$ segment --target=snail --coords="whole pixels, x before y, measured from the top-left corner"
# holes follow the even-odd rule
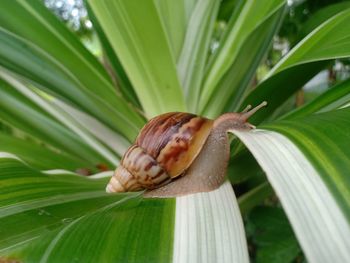
[[[267,105],[265,101],[251,110],[250,104],[240,113],[226,113],[213,120],[188,113],[174,112],[167,113],[154,117],[142,128],[134,143],[125,153],[120,164],[106,187],[108,193],[146,190],[144,197],[174,197],[192,193],[213,191],[218,188],[224,181],[229,160],[230,144],[227,131],[231,129],[251,129],[256,127],[247,122],[248,118],[261,108]]]

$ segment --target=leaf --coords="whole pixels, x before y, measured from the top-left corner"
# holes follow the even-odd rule
[[[108,32],[107,37],[120,60],[134,88],[144,110],[148,118],[163,112],[174,111],[185,111],[185,105],[181,87],[177,75],[174,57],[156,6],[153,1],[119,1],[115,2],[105,1],[96,1],[90,0],[90,5],[105,32]]]
[[[69,30],[41,3],[38,1],[33,1],[29,2],[25,1],[16,0],[14,1],[8,1],[3,3],[3,8],[8,11],[3,13],[0,22],[1,27],[27,40],[36,46],[49,54],[64,65],[73,72],[78,72],[82,75],[84,73],[88,75],[80,79],[86,87],[98,86],[102,84],[106,84],[106,89],[101,91],[101,98],[107,101],[111,101],[111,95],[116,95],[112,92],[113,88],[107,74],[98,62]],[[12,11],[16,11],[17,17],[12,16]],[[43,39],[44,33],[46,41]],[[81,67],[76,67],[79,63]]]
[[[89,15],[89,19],[92,21],[93,27],[97,34],[102,46],[103,50],[105,53],[104,60],[106,60],[105,65],[107,69],[111,67],[109,74],[112,75],[112,80],[114,76],[117,81],[118,86],[124,98],[133,103],[136,107],[140,106],[138,99],[130,81],[127,76],[125,71],[122,66],[120,61],[113,49],[101,27],[90,6],[86,0],[84,2],[86,6]]]
[[[325,21],[332,17],[333,16],[349,8],[350,8],[350,3],[348,2],[339,2],[337,3],[328,5],[320,9],[311,16],[302,26],[299,33],[297,33],[303,37],[304,37],[314,30],[316,28]]]
[[[200,193],[176,198],[176,209],[174,247],[174,254],[173,263],[187,262],[196,262],[249,262],[248,252],[243,225],[237,202],[230,183],[226,182],[219,189],[206,193]]]
[[[206,1],[198,1],[193,11],[189,21],[185,37],[181,54],[177,66],[179,76],[186,98],[187,106],[190,112],[197,112],[197,106],[199,99],[202,80],[204,76],[204,69],[209,49],[209,45],[212,37],[213,29],[219,6],[219,1],[204,0]]]
[[[174,202],[170,200],[149,200],[141,201],[135,193],[111,195],[106,194],[104,189],[106,184],[105,178],[99,179],[92,179],[70,174],[44,174],[25,166],[17,160],[2,155],[0,159],[0,182],[3,186],[0,196],[1,225],[6,227],[0,229],[0,255],[6,254],[24,261],[35,262],[70,261],[73,257],[79,261],[92,260],[97,262],[129,259],[128,263],[136,260],[147,261],[163,261],[171,257]],[[85,249],[92,246],[96,249]],[[139,238],[135,238],[137,232]]]
[[[2,77],[11,84],[13,88],[17,90],[23,96],[27,98],[41,108],[42,111],[52,116],[53,118],[61,123],[77,135],[89,146],[95,151],[102,156],[112,164],[116,165],[119,164],[119,161],[113,153],[104,145],[93,136],[90,132],[90,127],[83,128],[78,122],[71,118],[69,113],[65,113],[65,112],[61,110],[52,103],[50,98],[45,93],[37,94],[34,88],[27,87],[18,81],[9,74],[6,74],[6,72],[0,72],[0,76]]]
[[[42,88],[60,97],[95,116],[114,129],[122,133],[131,140],[136,136],[138,130],[143,124],[142,118],[117,95],[108,75],[93,55],[89,53],[72,33],[38,1],[7,1],[3,3],[4,12],[0,19],[0,63],[7,68],[38,84]],[[12,13],[16,13],[19,17],[13,17]]]
[[[227,174],[229,179],[232,184],[238,184],[248,179],[253,177],[262,176],[263,172],[253,156],[252,156],[250,152],[246,150],[242,150],[235,154],[231,157],[228,166],[228,170]],[[238,148],[236,144],[232,143],[231,148],[231,156],[233,152],[233,148],[239,149]]]
[[[261,205],[266,198],[270,196],[273,192],[272,188],[268,182],[263,182],[249,191],[245,193],[238,198],[238,201],[241,213],[244,215],[248,213],[251,210],[258,205]]]
[[[310,114],[320,112],[324,112],[337,109],[347,104],[350,100],[350,80],[346,80],[331,88],[319,96],[309,103],[289,113],[282,117],[284,119],[293,119],[293,118],[306,116]]]
[[[347,172],[350,167],[350,108],[312,115],[304,118],[297,118],[294,120],[290,120],[281,121],[272,125],[266,126],[269,129],[275,130],[283,134],[292,140],[302,151],[304,155],[308,158],[315,168],[334,196],[347,219],[350,221],[350,181]]]
[[[226,183],[215,191],[190,195],[173,199],[141,199],[138,193],[116,194],[106,194],[104,190],[107,178],[84,177],[60,172],[43,173],[30,168],[12,156],[0,153],[0,182],[2,189],[0,196],[0,224],[5,227],[0,228],[0,255],[26,262],[63,262],[75,260],[79,262],[91,261],[98,262],[202,262],[206,260],[217,262],[249,262],[242,220],[230,183]]]
[[[210,99],[210,100],[204,111],[204,114],[212,117],[217,116],[222,112],[237,111],[244,97],[247,92],[256,73],[256,71],[262,59],[266,54],[270,46],[274,36],[278,29],[283,17],[285,7],[283,4],[268,17],[248,36],[235,60],[218,84],[215,89],[216,91]]]
[[[268,100],[269,104],[265,111],[258,112],[251,120],[255,123],[260,122],[269,115],[296,91],[302,87],[309,79],[326,66],[329,60],[332,59],[350,56],[350,32],[347,26],[350,22],[350,9],[338,14],[321,25],[305,38],[297,45],[273,68],[264,81],[260,84],[247,96],[242,105],[259,103],[262,100]],[[291,79],[294,81],[286,81],[286,79]],[[283,92],[278,92],[283,88]]]
[[[130,144],[124,137],[112,130],[96,119],[89,115],[83,112],[78,110],[63,102],[56,99],[51,102],[56,105],[62,112],[62,115],[64,115],[63,112],[71,117],[77,123],[82,126],[85,130],[90,132],[93,135],[109,149],[115,153],[120,157],[126,152],[127,148],[129,148]],[[116,163],[114,159],[112,163]]]
[[[209,62],[204,81],[200,101],[199,110],[207,115],[215,114],[214,113],[206,112],[205,110],[209,102],[215,99],[216,96],[222,94],[220,88],[216,89],[217,86],[223,77],[230,69],[231,65],[235,62],[248,38],[255,29],[267,19],[279,10],[283,9],[284,1],[280,0],[275,0],[273,1],[246,1],[238,14],[232,17],[228,25],[227,32],[220,43],[219,49]],[[273,31],[276,30],[275,25],[272,25]],[[265,37],[260,41],[264,44]],[[215,110],[214,105],[209,107]],[[268,37],[271,39],[271,35]]]
[[[271,116],[278,107],[282,105],[285,101],[310,80],[314,76],[329,64],[329,61],[322,61],[318,62],[315,62],[304,64],[284,70],[259,84],[255,89],[251,91],[239,108],[243,109],[245,105],[255,105],[263,101],[267,101],[268,105],[263,111],[259,111],[250,118],[250,121],[256,125],[266,119],[270,121]],[[294,81],[285,81],[290,79]]]
[[[220,7],[218,18],[220,20],[229,20],[233,12],[242,1],[240,0],[223,0]]]
[[[40,140],[41,141],[54,147],[59,151],[68,153],[74,156],[78,156],[83,160],[95,164],[107,161],[92,149],[87,146],[77,135],[68,129],[29,99],[7,83],[0,79],[0,119],[13,126],[23,131],[27,134]]]
[[[334,16],[318,27],[296,46],[269,72],[269,77],[285,69],[299,64],[330,59],[346,57],[350,56],[350,33],[347,26],[350,21],[350,8]]]
[[[175,61],[177,61],[182,49],[184,41],[187,26],[186,15],[186,4],[184,0],[178,1],[171,1],[155,0],[154,2],[158,10],[158,13],[163,23],[164,29],[165,27],[165,32],[169,41]]]
[[[35,250],[29,249],[25,254],[34,262],[52,262],[59,261],[68,262],[73,258],[79,262],[89,261],[102,262],[169,262],[171,258],[173,224],[172,215],[172,201],[158,200],[149,200],[149,201],[138,204],[136,210],[130,202],[123,205],[117,202],[78,219],[68,224],[57,233],[54,238],[49,239],[44,249]]]
[[[257,246],[256,253],[257,251],[255,263],[281,263],[294,262],[297,256],[300,252],[300,248],[287,219],[282,209],[275,207],[260,206],[251,211],[248,217],[248,228],[252,230],[251,237],[252,241]]]
[[[350,183],[346,172],[350,169],[349,148],[349,120],[350,112],[348,108],[334,112],[312,116],[303,120],[290,121],[288,127],[282,122],[268,128],[277,130],[283,134],[287,134],[288,138],[276,132],[265,130],[256,130],[248,132],[234,130],[234,134],[239,137],[252,153],[265,171],[268,178],[279,198],[307,258],[311,262],[328,262],[336,259],[345,262],[350,256],[350,244],[348,238],[350,234],[349,215],[350,200],[349,195]]]
[[[91,163],[74,156],[64,153],[55,152],[46,147],[39,145],[28,140],[21,139],[13,137],[14,136],[4,134],[0,131],[0,152],[8,152],[13,154],[17,156],[26,162],[30,165],[38,169],[43,170],[55,169],[59,168],[73,171],[79,168],[85,168],[93,170],[96,168]]]

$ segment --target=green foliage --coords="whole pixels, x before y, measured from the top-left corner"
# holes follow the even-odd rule
[[[251,239],[253,245],[254,243],[256,253],[254,262],[259,263],[281,263],[294,262],[294,261],[301,251],[297,241],[290,226],[286,216],[281,208],[264,206],[259,206],[249,213],[247,220],[247,234]]]
[[[251,84],[281,25],[286,11],[286,0],[224,0],[189,0],[171,1],[153,0],[87,1],[88,10],[103,49],[103,62],[91,54],[73,33],[38,1],[3,0],[0,11],[0,262],[4,257],[26,262],[169,262],[176,260],[174,246],[190,254],[186,259],[200,262],[206,250],[217,261],[232,260],[234,250],[226,244],[236,243],[236,249],[243,252],[234,259],[247,262],[246,244],[239,230],[240,214],[227,225],[224,220],[234,213],[233,193],[217,191],[228,198],[221,204],[218,193],[199,194],[194,197],[158,200],[143,199],[140,193],[106,195],[104,189],[111,171],[86,178],[74,172],[99,173],[106,166],[113,171],[125,149],[134,139],[147,118],[169,111],[188,111],[214,118],[226,111],[236,111],[266,100],[270,105],[249,120],[255,124],[264,123],[263,130],[248,132],[233,131],[244,141],[253,155],[237,139],[233,139],[228,178],[237,185],[242,214],[247,215],[248,235],[253,245],[256,262],[291,262],[301,253],[293,231],[309,261],[334,259],[334,253],[341,249],[341,257],[348,257],[349,245],[343,235],[349,232],[350,186],[348,173],[350,169],[349,106],[350,97],[349,79],[336,85],[306,105],[283,116],[277,112],[308,81],[336,59],[350,57],[350,10],[347,2],[322,9],[306,23],[292,50],[281,59],[260,83]],[[273,193],[272,187],[277,193],[291,226],[280,207],[256,207]],[[174,243],[180,232],[178,224],[189,227],[185,234],[196,244],[189,244],[184,239]],[[231,211],[214,214],[213,202]],[[333,219],[341,222],[334,232],[329,224]],[[330,207],[324,207],[316,198],[328,200]],[[313,177],[302,169],[303,165],[313,169]],[[310,220],[310,228],[303,228],[301,220]],[[335,219],[326,211],[340,212]],[[196,215],[178,214],[188,209]],[[216,222],[220,226],[207,226],[204,222]],[[317,178],[317,187],[308,181]],[[301,187],[290,192],[295,183]],[[301,168],[293,173],[294,165]],[[326,234],[333,243],[327,243]]]
[[[115,261],[122,262],[126,261],[131,262],[145,261],[162,262],[169,260],[171,253],[172,246],[174,202],[170,200],[141,200],[138,193],[134,194],[108,195],[104,190],[107,178],[97,179],[89,179],[77,175],[60,172],[47,174],[28,167],[19,161],[12,158],[1,157],[0,162],[0,183],[2,187],[2,193],[0,199],[0,218],[1,228],[0,255],[7,254],[28,262],[59,262],[69,262],[74,254],[74,258],[79,261],[111,262]],[[17,253],[12,253],[13,248]],[[157,252],[163,250],[162,254]]]
[[[119,2],[101,1],[90,1],[91,7],[100,21],[101,25],[105,32],[108,32],[108,38],[115,52],[119,54],[119,58],[139,98],[142,98],[141,104],[147,116],[152,117],[162,112],[180,110],[185,110],[184,100],[177,75],[174,57],[161,21],[157,11],[157,5],[152,1],[123,1]]]
[[[313,164],[336,199],[348,221],[350,221],[350,179],[347,173],[350,168],[350,161],[349,157],[350,153],[350,110],[347,108],[337,110],[330,112],[317,114],[302,118],[298,118],[291,120],[286,120],[265,126],[270,129],[278,131],[282,134],[284,134],[293,140]]]
[[[38,84],[39,89],[41,87],[80,108],[94,116],[104,123],[117,130],[130,139],[134,138],[143,122],[142,118],[118,96],[107,73],[99,62],[67,28],[61,23],[38,1],[5,1],[2,5],[2,10],[6,10],[0,18],[1,30],[0,34],[1,38],[1,64],[15,72]],[[118,104],[118,111],[114,106]]]

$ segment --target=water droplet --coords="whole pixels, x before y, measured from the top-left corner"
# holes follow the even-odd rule
[[[50,216],[51,214],[45,210],[43,209],[39,209],[38,214],[39,215],[41,216],[44,215]]]
[[[61,220],[63,222],[61,223],[67,224],[73,221],[73,218],[65,218]]]

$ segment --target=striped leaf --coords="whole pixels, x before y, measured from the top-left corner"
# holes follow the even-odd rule
[[[350,22],[350,8],[332,17],[322,24],[306,37],[297,45],[269,72],[264,81],[253,90],[247,97],[242,104],[242,109],[247,104],[253,104],[258,103],[263,100],[269,100],[269,107],[264,111],[258,112],[252,119],[254,123],[260,122],[269,115],[316,74],[328,64],[329,60],[339,58],[350,56],[350,31],[347,26]],[[286,81],[286,79],[293,79],[293,81]],[[280,91],[283,86],[283,92]]]
[[[346,80],[334,86],[319,96],[309,103],[283,116],[284,119],[293,119],[291,118],[306,116],[313,113],[318,112],[324,112],[344,107],[350,102],[350,80]]]
[[[201,86],[205,71],[205,66],[207,59],[207,55],[209,52],[209,46],[212,39],[212,35],[214,27],[215,20],[217,16],[219,5],[219,1],[207,0],[205,1],[198,1],[194,8],[189,20],[181,54],[177,65],[177,69],[184,92],[188,108],[190,112],[198,112],[198,105],[200,96]]]
[[[303,37],[310,33],[321,24],[333,16],[349,8],[350,8],[350,3],[346,1],[342,2],[340,2],[329,5],[324,7],[317,11],[303,24],[299,34]]]
[[[277,194],[282,204],[305,254],[310,262],[346,262],[350,255],[350,183],[348,173],[350,169],[350,145],[350,109],[343,109],[327,113],[319,114],[302,119],[298,119],[287,121],[282,121],[273,125],[266,126],[266,130],[256,130],[251,132],[231,131],[240,138],[253,154],[266,173],[267,177]]]
[[[186,10],[187,7],[184,0],[176,1],[169,1],[155,0],[154,2],[158,10],[159,15],[165,30],[164,30],[167,37],[169,41],[169,44],[171,48],[171,52],[177,62],[183,46],[186,31],[187,27],[187,12],[191,12],[191,10]]]
[[[49,145],[53,146],[56,150],[78,156],[84,160],[96,164],[105,159],[98,155],[94,150],[90,148],[73,132],[60,123],[48,113],[42,109],[32,101],[11,86],[6,82],[0,80],[0,105],[1,109],[0,114],[0,119],[6,123],[23,131],[30,136],[35,138]]]
[[[267,1],[248,0],[236,6],[237,11],[231,18],[225,35],[220,42],[220,45],[217,52],[211,59],[207,67],[200,98],[199,111],[206,116],[215,117],[223,111],[225,105],[234,93],[239,99],[246,89],[263,55],[267,50],[272,38],[278,27],[284,8],[285,1],[281,0]],[[234,105],[238,103],[235,100]]]
[[[44,173],[29,167],[13,156],[0,153],[0,183],[2,187],[0,198],[0,256],[26,262],[68,262],[73,259],[79,262],[93,261],[100,262],[249,262],[242,220],[230,183],[226,183],[219,189],[209,193],[202,193],[171,199],[141,199],[139,193],[117,194],[111,195],[105,193],[106,178],[98,175],[88,178],[61,171],[48,171]],[[206,214],[207,219],[203,220]]]
[[[115,165],[119,163],[117,158],[111,153],[109,149],[100,142],[86,129],[81,126],[64,112],[53,105],[48,96],[41,96],[35,92],[33,88],[24,85],[9,74],[5,72],[0,72],[0,77],[2,77],[11,84],[11,86],[4,82],[3,88],[1,92],[3,93],[2,105],[6,109],[6,113],[2,113],[2,118],[9,123],[35,137],[45,143],[52,144],[59,149],[64,143],[69,147],[69,151],[79,156],[84,156],[88,154],[91,156],[89,160],[96,164],[100,162],[108,162]],[[66,134],[71,132],[71,142],[61,135],[61,133]],[[28,112],[34,112],[34,116],[24,114]],[[81,138],[80,147],[77,147],[79,139],[76,135]],[[16,115],[18,119],[22,118],[22,121],[14,120]],[[52,127],[46,131],[43,127]],[[79,152],[83,149],[88,152]],[[31,131],[35,131],[33,135]],[[43,121],[45,118],[46,122]]]
[[[66,153],[62,153],[56,152],[42,145],[39,145],[26,139],[17,138],[12,135],[6,134],[0,132],[0,152],[8,152],[13,154],[17,156],[33,167],[43,170],[55,169],[59,168],[68,170],[73,171],[79,168],[85,168],[93,170],[94,169],[93,164],[76,156],[71,155]]]
[[[289,52],[287,56],[280,60],[278,64],[271,70],[266,78],[278,73],[287,68],[300,64],[336,58],[340,58],[349,57],[350,41],[349,31],[347,27],[350,21],[350,9],[347,9],[335,15],[318,27],[313,31]]]
[[[91,0],[89,3],[104,31],[114,50],[119,56],[120,61],[134,88],[147,117],[151,117],[164,112],[173,111],[185,111],[185,105],[180,83],[176,71],[175,58],[172,52],[167,35],[156,5],[153,1],[139,1],[135,0],[127,1],[97,1]]]
[[[136,135],[137,131],[143,124],[143,119],[123,100],[116,93],[108,74],[97,60],[65,26],[38,1],[3,1],[2,6],[3,11],[0,20],[0,64],[11,70],[36,83],[42,88],[97,117],[107,125],[121,133],[131,140]]]
[[[93,27],[97,34],[101,44],[104,53],[103,58],[105,66],[108,72],[115,81],[117,81],[117,85],[120,91],[124,98],[132,103],[137,107],[140,107],[139,102],[136,95],[131,83],[126,74],[123,68],[117,55],[114,51],[112,47],[93,12],[92,11],[90,6],[86,0],[85,2],[90,20],[92,21]]]

